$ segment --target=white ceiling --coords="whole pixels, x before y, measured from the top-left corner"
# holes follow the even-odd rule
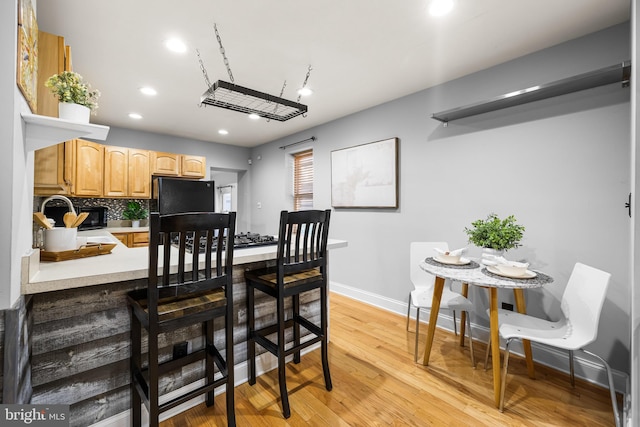
[[[183,0],[37,0],[38,23],[41,30],[63,36],[72,50],[73,68],[102,93],[94,123],[248,147],[256,146],[512,59],[629,20],[630,0],[456,0],[456,9],[447,17],[435,18],[426,13],[428,0]],[[214,22],[218,28],[236,84],[278,96],[286,80],[283,97],[295,101],[310,64],[313,68],[308,83],[315,93],[299,102],[309,105],[307,117],[300,116],[284,122],[248,119],[245,114],[214,107],[199,107],[200,98],[207,88],[195,50],[199,49],[210,80],[229,80],[213,29]],[[190,48],[185,54],[174,54],[164,48],[163,41],[174,36],[182,38]],[[159,93],[153,99],[140,94],[138,88],[147,85],[154,87]],[[144,119],[135,121],[127,117],[130,112],[140,113]],[[217,134],[221,127],[230,133],[224,136]]]

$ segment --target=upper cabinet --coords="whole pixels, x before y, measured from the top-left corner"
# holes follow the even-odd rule
[[[104,197],[117,197],[150,198],[150,152],[146,150],[133,149],[121,147],[105,146],[104,177]]]
[[[47,116],[58,117],[58,101],[55,97],[44,85],[48,78],[54,74],[58,74],[64,71],[72,71],[71,56],[71,51],[70,47],[65,45],[63,37],[41,31],[40,30],[38,40],[38,49],[41,54],[38,57],[38,91],[37,114]]]
[[[181,176],[193,178],[204,178],[206,170],[206,158],[201,156],[185,155],[181,155],[181,168],[180,170]]]
[[[151,152],[151,165],[152,175],[163,176],[170,176],[190,178],[204,178],[206,174],[206,157],[190,155],[161,152]]]
[[[104,154],[104,197],[123,197],[127,196],[128,190],[129,150],[129,148],[106,146]]]
[[[173,176],[180,176],[180,155],[171,153],[159,152],[152,152],[151,158],[152,166],[152,175]]]
[[[97,143],[80,139],[74,140],[75,146],[75,159],[76,157],[73,190],[73,194],[77,196],[86,197],[100,197],[103,195],[104,161],[104,146]]]
[[[129,149],[129,153],[128,158],[129,162],[128,179],[128,196],[139,198],[150,198],[151,194],[150,161],[151,153],[147,150],[133,149]]]
[[[36,151],[34,163],[34,195],[50,195],[57,194],[84,197],[102,197],[103,189],[104,148],[101,144],[85,140],[77,139]]]

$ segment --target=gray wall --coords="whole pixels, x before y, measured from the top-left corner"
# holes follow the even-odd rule
[[[579,261],[610,272],[613,276],[600,324],[600,335],[590,349],[605,357],[617,370],[629,373],[629,243],[630,219],[623,206],[630,190],[630,91],[615,84],[449,123],[446,128],[431,118],[431,113],[463,105],[619,63],[630,58],[629,24],[623,24],[331,122],[299,134],[252,149],[252,222],[256,232],[273,232],[277,227],[279,209],[291,209],[286,168],[290,151],[301,146],[282,151],[277,147],[314,136],[314,207],[330,208],[330,151],[393,137],[400,139],[400,206],[397,210],[355,209],[334,209],[330,237],[348,240],[348,248],[336,251],[331,261],[332,287],[362,299],[403,313],[411,286],[408,273],[409,242],[422,240],[447,241],[452,249],[468,245],[463,229],[474,220],[493,212],[501,216],[512,214],[527,228],[522,248],[508,252],[507,258],[524,259],[555,278],[554,284],[527,293],[528,313],[558,319],[559,301],[574,264]],[[486,291],[474,288],[471,295],[478,310],[472,321],[481,326],[489,325],[484,313],[488,306]],[[511,292],[499,292],[500,301],[512,301]],[[470,255],[479,255],[479,249],[470,247]]]

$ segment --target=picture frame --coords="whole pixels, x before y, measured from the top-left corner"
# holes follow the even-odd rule
[[[17,70],[16,81],[19,88],[26,100],[32,113],[37,113],[37,97],[38,31],[38,27],[35,12],[31,0],[18,0],[18,35],[17,58]]]
[[[398,137],[383,140],[332,151],[331,156],[331,202],[333,208],[398,208]]]

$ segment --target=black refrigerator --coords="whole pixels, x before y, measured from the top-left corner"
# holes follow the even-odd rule
[[[177,178],[163,177],[154,177],[153,182],[154,205],[150,207],[161,214],[166,214],[190,212],[215,212],[215,188],[214,181],[193,180]]]

